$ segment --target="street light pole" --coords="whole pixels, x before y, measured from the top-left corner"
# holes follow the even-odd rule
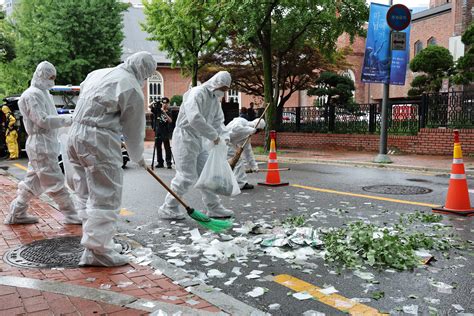
[[[381,127],[379,145],[379,154],[375,157],[374,162],[379,163],[392,163],[392,161],[387,154],[388,150],[387,151],[388,127],[388,107],[389,93],[390,83],[383,83],[383,94],[381,114]],[[389,44],[389,61],[391,58],[391,44]],[[389,5],[392,6],[393,4],[393,0],[389,0]],[[390,31],[390,39],[392,31]],[[390,67],[389,70],[390,73]]]

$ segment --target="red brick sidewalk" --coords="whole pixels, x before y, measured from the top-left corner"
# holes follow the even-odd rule
[[[37,269],[19,268],[8,265],[1,259],[0,264],[0,276],[13,276],[43,280],[53,280],[73,285],[78,285],[96,289],[104,285],[110,285],[109,291],[117,292],[139,298],[168,303],[211,312],[220,312],[218,308],[197,296],[188,292],[182,287],[173,283],[171,279],[163,275],[154,274],[154,270],[150,267],[132,264],[121,267],[110,268],[90,267],[70,269]],[[147,312],[78,298],[19,287],[0,286],[0,315],[64,315],[69,314],[76,315],[79,310],[82,315],[87,314],[106,315],[133,315],[148,314]],[[33,200],[29,210],[40,218],[40,223],[31,225],[4,225],[3,221],[8,211],[10,202],[15,198],[17,184],[5,176],[0,174],[0,258],[12,248],[38,240],[62,236],[76,236],[81,235],[81,225],[62,225],[62,214],[48,204],[38,199]],[[192,307],[187,301],[193,302]]]

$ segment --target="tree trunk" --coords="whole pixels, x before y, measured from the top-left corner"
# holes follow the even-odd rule
[[[192,68],[192,87],[193,87],[197,86],[198,78],[198,65],[199,64],[195,63]]]

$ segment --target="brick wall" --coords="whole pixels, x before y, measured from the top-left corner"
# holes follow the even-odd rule
[[[277,144],[279,148],[319,149],[317,148],[334,149],[345,149],[361,151],[370,151],[377,152],[379,147],[379,135],[341,134],[321,134],[299,133],[278,133],[277,138]],[[388,139],[388,145],[389,149],[396,149],[405,153],[433,155],[451,155],[453,150],[453,130],[449,129],[428,129],[423,129],[415,136],[397,136],[391,135]],[[474,154],[474,130],[470,129],[460,129],[460,140],[464,154]],[[252,137],[252,145],[262,145],[264,135],[262,133]]]

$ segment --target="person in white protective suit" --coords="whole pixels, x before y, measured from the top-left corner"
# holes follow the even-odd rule
[[[17,197],[10,206],[10,212],[5,219],[4,224],[28,224],[38,222],[38,218],[27,213],[29,201],[34,197],[46,193],[57,204],[59,209],[64,215],[66,224],[79,224],[83,223],[78,217],[72,198],[65,185],[65,180],[58,163],[58,157],[60,153],[60,145],[58,139],[58,128],[70,126],[72,122],[71,116],[63,115],[59,116],[50,93],[49,89],[53,87],[56,76],[56,69],[51,63],[44,61],[37,65],[30,86],[21,96],[18,103],[28,137],[26,144],[26,149],[29,159],[28,168],[25,178],[18,185]]]
[[[124,63],[112,68],[101,69],[91,72],[81,84],[81,91],[69,133],[68,147],[67,151],[74,174],[73,184],[78,200],[78,212],[83,221],[83,234],[81,243],[85,248],[80,260],[80,265],[110,266],[120,266],[128,263],[128,257],[119,253],[123,250],[120,244],[115,244],[113,239],[116,229],[116,224],[122,199],[123,172],[122,168],[121,134],[123,134],[130,158],[141,167],[147,168],[143,157],[144,147],[145,119],[144,96],[142,90],[143,81],[156,72],[156,63],[149,52],[138,52],[127,58]]]
[[[208,158],[207,143],[212,142],[217,145],[222,140],[229,142],[229,136],[224,124],[224,116],[219,102],[231,85],[231,75],[225,71],[220,71],[201,86],[194,87],[184,94],[172,139],[172,150],[176,168],[176,174],[171,183],[171,189],[181,197],[195,184]],[[206,207],[207,216],[217,218],[233,217],[233,212],[222,206],[220,199],[217,195],[207,190],[202,190],[202,199]],[[165,219],[184,219],[185,215],[179,208],[178,202],[171,194],[167,194],[165,201],[158,211],[158,217]]]
[[[257,119],[249,121],[241,117],[236,117],[230,122],[226,126],[230,134],[230,142],[228,146],[228,158],[233,158],[235,155],[237,150],[243,145],[247,138],[249,136],[257,132],[257,130],[265,129],[265,121]],[[255,187],[248,183],[248,179],[245,170],[244,157],[251,162],[252,170],[258,170],[258,168],[253,153],[250,141],[243,147],[242,157],[238,161],[234,169],[234,174],[241,190],[253,189]]]

